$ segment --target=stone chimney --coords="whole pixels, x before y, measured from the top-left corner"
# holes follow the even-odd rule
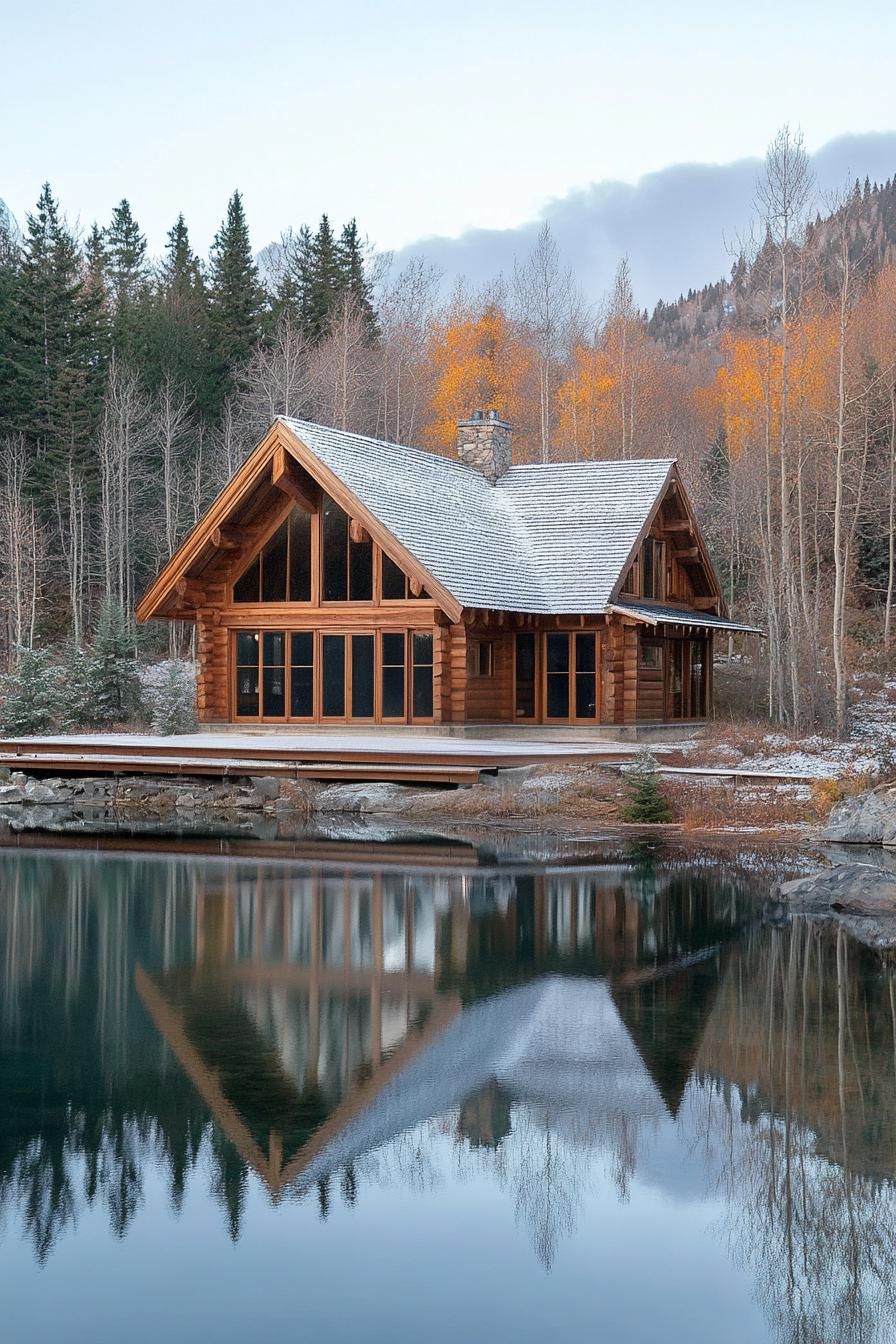
[[[495,409],[473,411],[471,417],[458,423],[458,455],[461,461],[480,472],[493,484],[510,468],[512,461],[512,427],[501,419]]]

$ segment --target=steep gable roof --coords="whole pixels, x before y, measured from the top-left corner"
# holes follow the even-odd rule
[[[671,460],[515,465],[493,486],[477,471],[454,459],[285,417],[280,422],[324,464],[462,606],[553,615],[604,611],[636,544],[662,496],[674,465]]]
[[[177,610],[177,588],[212,571],[222,576],[215,538],[232,525],[252,527],[264,500],[277,491],[271,465],[285,453],[368,529],[395,561],[418,579],[453,620],[464,607],[534,614],[600,614],[606,611],[670,484],[678,481],[673,459],[515,465],[494,484],[457,459],[281,416],[239,469],[142,598],[136,610],[139,621]]]

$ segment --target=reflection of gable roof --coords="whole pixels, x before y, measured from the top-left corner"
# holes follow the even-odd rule
[[[550,1109],[553,1123],[579,1142],[600,1142],[614,1119],[659,1119],[667,1114],[666,1107],[617,1011],[606,981],[550,976],[482,1001],[465,1010],[426,1050],[415,1058],[305,1166],[298,1179],[303,1188],[426,1120],[456,1107],[493,1078],[517,1101],[538,1109]]]
[[[659,973],[629,987],[614,986],[613,997],[619,1015],[672,1115],[677,1116],[709,1016],[715,1002],[721,978],[721,965],[727,949],[721,946],[694,954],[683,964],[669,968],[668,974]]]
[[[452,458],[284,417],[280,422],[317,457],[459,603],[469,607],[556,614],[603,611],[637,540],[657,504],[674,465],[670,459],[513,466],[494,486],[479,472]]]

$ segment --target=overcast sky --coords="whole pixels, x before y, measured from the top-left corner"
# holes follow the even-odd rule
[[[149,7],[94,0],[6,6],[0,29],[0,196],[21,221],[47,178],[73,220],[105,222],[118,198],[126,194],[156,253],[178,211],[183,210],[198,249],[206,250],[234,187],[243,192],[256,249],[277,238],[286,225],[315,220],[326,209],[337,224],[354,214],[378,247],[400,249],[418,240],[480,231],[454,249],[442,242],[430,249],[442,265],[476,268],[527,240],[526,223],[546,214],[591,289],[628,249],[644,302],[714,277],[727,258],[719,232],[743,227],[758,158],[781,123],[801,124],[811,151],[843,136],[857,137],[833,148],[834,174],[887,176],[896,171],[896,137],[872,134],[896,130],[893,73],[896,5],[880,0],[835,5],[823,0],[754,0],[748,5],[652,0],[626,5],[595,0],[494,0],[435,5],[421,0],[343,0],[338,6],[270,0],[261,5],[160,0]],[[487,232],[520,230],[497,240]]]

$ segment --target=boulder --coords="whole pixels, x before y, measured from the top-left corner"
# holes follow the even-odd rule
[[[21,804],[24,800],[24,794],[22,790],[19,786],[10,784],[0,785],[0,804]]]
[[[862,864],[848,863],[821,871],[806,877],[778,884],[773,890],[772,897],[785,905],[790,912],[843,927],[856,939],[866,945],[877,948],[896,948],[896,874]]]
[[[57,801],[56,793],[52,785],[48,783],[43,783],[37,780],[29,779],[24,789],[25,799],[28,803],[39,804],[49,804]]]
[[[889,784],[860,795],[844,799],[833,808],[823,835],[826,840],[851,844],[875,844],[896,845],[896,786]]]

